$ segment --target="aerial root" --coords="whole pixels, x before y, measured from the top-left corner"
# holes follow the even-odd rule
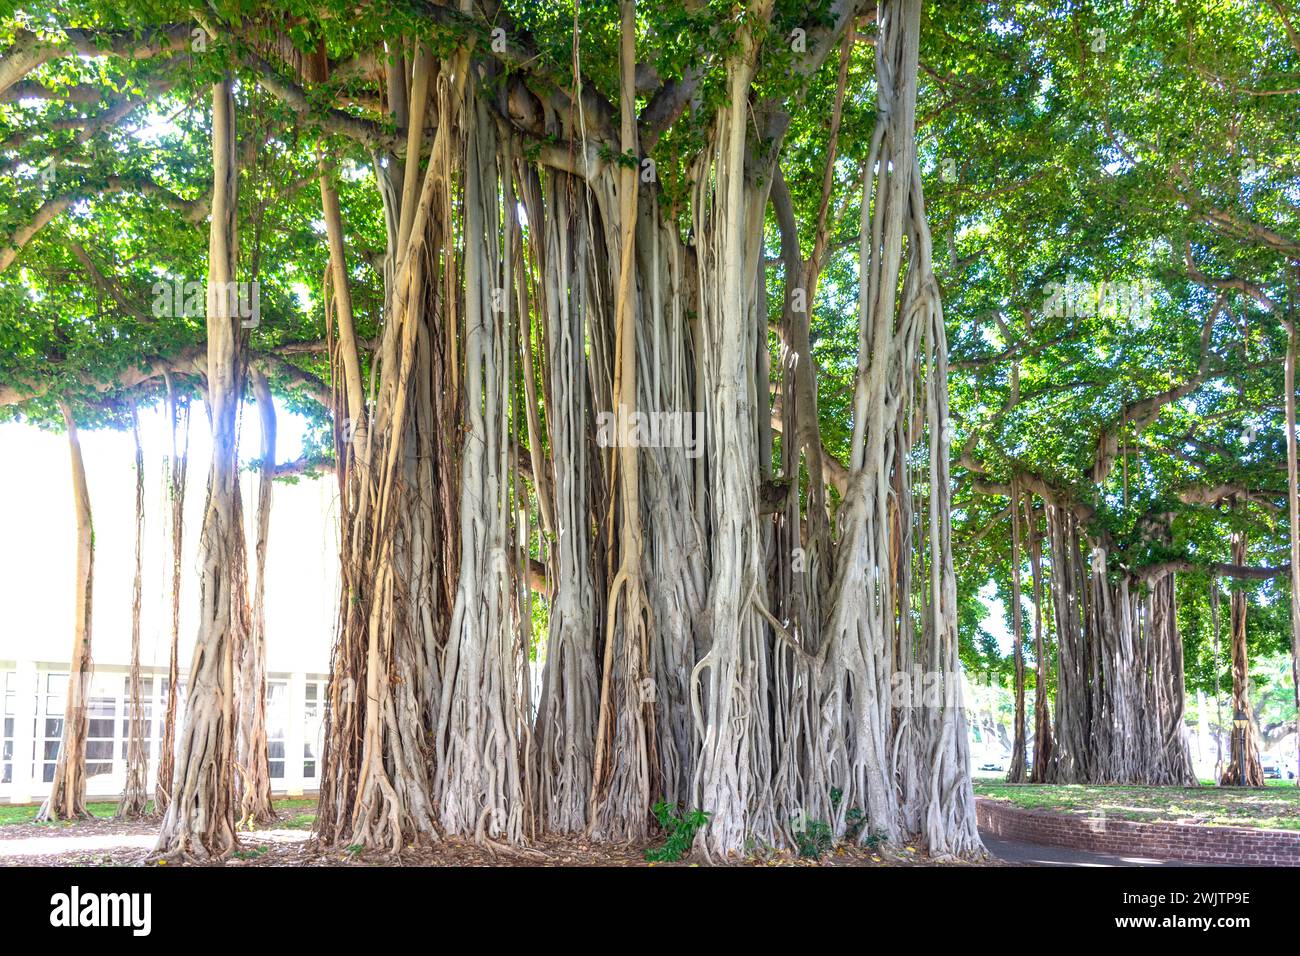
[[[485,807],[480,814],[475,829],[475,843],[487,850],[493,857],[504,856],[517,859],[524,859],[539,862],[545,862],[549,859],[544,853],[527,847],[517,847],[504,842],[495,840],[488,836],[486,830],[486,822],[493,810],[489,807]]]

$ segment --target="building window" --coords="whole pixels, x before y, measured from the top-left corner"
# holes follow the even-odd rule
[[[170,682],[168,677],[162,675],[159,679],[160,690],[158,705],[159,709],[158,732],[157,745],[150,748],[155,760],[161,752],[161,741],[170,692]],[[173,741],[174,749],[178,744],[180,737],[180,729],[184,719],[184,709],[186,701],[186,683],[185,679],[179,679],[176,686],[178,691]]]
[[[9,784],[13,782],[12,765],[13,761],[14,727],[16,716],[16,694],[17,674],[11,671],[5,673],[3,689],[3,736],[0,740],[0,783]]]
[[[39,749],[40,756],[33,767],[34,775],[44,783],[53,783],[63,730],[63,714],[66,701],[68,674],[46,674],[45,679],[45,692],[43,696],[43,711],[37,718],[37,726],[40,731],[34,741],[34,750]]]
[[[269,775],[272,780],[283,780],[285,776],[285,741],[287,722],[288,685],[285,680],[267,681],[266,722],[268,742],[268,753]]]
[[[152,721],[154,680],[152,676],[142,676],[140,680],[140,710],[139,729],[145,745],[146,760],[151,761],[156,758],[158,743],[154,736],[154,725]],[[129,674],[123,677],[122,712],[120,746],[120,758],[125,763],[128,758],[130,742],[133,731],[131,726],[134,709],[131,693],[131,681]]]
[[[116,697],[106,696],[93,696],[88,701],[88,723],[86,743],[86,775],[88,779],[102,775],[110,775],[113,771],[113,760],[117,734],[118,701]]]
[[[322,711],[325,695],[325,681],[307,680],[305,684],[303,778],[307,780],[315,780],[317,776],[317,766],[322,726]]]

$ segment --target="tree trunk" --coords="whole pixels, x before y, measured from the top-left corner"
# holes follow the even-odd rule
[[[502,211],[507,218],[507,231],[514,232],[515,203],[502,203],[496,124],[477,89],[470,88],[466,95],[465,226],[466,417],[460,488],[462,560],[443,669],[436,739],[435,783],[441,825],[447,833],[474,837],[481,845],[522,844],[530,824],[521,729],[528,685],[519,683],[522,649],[511,617],[510,500],[509,448],[510,347],[514,342],[511,313],[514,289],[509,256],[501,262]],[[512,249],[509,233],[504,249]]]
[[[984,853],[976,827],[957,649],[956,590],[951,551],[946,336],[932,261],[915,141],[915,113],[920,17],[920,0],[900,0],[881,6],[877,55],[878,117],[867,162],[860,234],[860,320],[849,486],[841,507],[835,578],[831,590],[820,681],[825,708],[853,707],[833,728],[829,765],[843,765],[842,797],[836,809],[836,831],[845,827],[847,810],[855,806],[866,816],[860,839],[917,835],[933,856],[979,857]],[[924,479],[914,476],[908,464],[920,444],[928,458]],[[915,487],[921,480],[929,490],[923,498]],[[901,788],[895,789],[895,767],[901,772]]]
[[[641,559],[644,544],[641,520],[640,452],[637,443],[625,435],[618,439],[615,460],[618,479],[618,567],[610,585],[605,626],[604,663],[591,798],[590,833],[597,839],[639,842],[648,834],[652,776],[658,765],[654,752],[654,697],[649,658],[650,610],[642,576]],[[638,210],[637,167],[619,167],[619,264],[615,310],[615,364],[613,390],[617,421],[638,411],[638,331],[636,238]],[[623,153],[637,155],[635,104],[635,6],[632,0],[621,0],[621,145]]]
[[[1289,541],[1291,570],[1290,577],[1291,639],[1293,687],[1296,710],[1296,730],[1297,764],[1296,785],[1300,787],[1300,493],[1298,489],[1298,477],[1296,431],[1296,385],[1297,337],[1295,314],[1287,324],[1288,347],[1284,373],[1288,486]]]
[[[237,732],[235,759],[239,828],[260,828],[275,819],[269,771],[266,707],[265,569],[276,455],[276,416],[269,384],[261,370],[253,369],[250,373],[261,424],[261,454],[255,525],[256,529],[255,546],[256,574],[252,597],[249,627],[238,631],[239,640],[236,648]],[[242,527],[242,507],[239,514]]]
[[[1231,590],[1230,615],[1231,656],[1233,683],[1232,697],[1233,709],[1233,729],[1230,739],[1230,757],[1221,779],[1221,784],[1231,786],[1261,787],[1265,786],[1258,750],[1257,731],[1250,701],[1249,659],[1247,644],[1247,614],[1248,604],[1246,592],[1239,587]],[[1245,531],[1235,531],[1232,535],[1232,562],[1237,565],[1245,565],[1247,558],[1247,545]]]
[[[1030,777],[1031,783],[1044,783],[1047,779],[1047,772],[1054,755],[1054,745],[1048,701],[1048,679],[1049,665],[1043,628],[1042,610],[1043,590],[1041,551],[1042,538],[1034,512],[1032,494],[1026,494],[1023,501],[1030,534],[1030,550],[1034,611],[1035,673],[1035,733],[1034,756]]]
[[[1014,734],[1010,767],[1007,778],[1008,783],[1024,783],[1026,779],[1025,756],[1026,752],[1025,721],[1025,668],[1023,646],[1021,600],[1021,565],[1020,494],[1018,486],[1013,479],[1010,514],[1012,524],[1011,547],[1012,598],[1010,611],[1013,627],[1015,686]]]
[[[770,793],[772,760],[766,691],[769,681],[768,638],[761,608],[765,609],[758,502],[759,465],[753,368],[756,330],[749,320],[766,192],[745,181],[747,102],[758,44],[751,25],[766,20],[771,0],[750,3],[736,36],[737,52],[727,65],[727,103],[719,109],[712,148],[703,155],[696,177],[695,224],[700,281],[700,303],[704,340],[701,351],[709,442],[709,499],[712,505],[711,579],[705,615],[708,650],[693,671],[691,697],[702,742],[693,782],[694,804],[709,815],[709,824],[697,833],[695,848],[707,857],[742,855],[751,841],[775,842],[777,830]]]
[[[1092,780],[1092,753],[1090,747],[1092,717],[1092,697],[1089,691],[1091,668],[1091,645],[1085,632],[1086,608],[1086,577],[1079,539],[1078,521],[1073,513],[1050,500],[1045,500],[1051,567],[1051,593],[1057,640],[1056,736],[1053,762],[1046,767],[1048,783],[1074,783]]]
[[[214,174],[209,243],[207,322],[207,400],[214,435],[209,495],[200,542],[201,587],[199,630],[189,677],[189,690],[172,795],[153,854],[157,857],[225,857],[237,846],[232,798],[234,727],[232,612],[231,582],[236,514],[238,369],[239,319],[232,314],[230,292],[237,272],[237,183],[235,109],[232,81],[228,76],[213,85],[212,137]]]
[[[1220,622],[1220,591],[1218,579],[1214,577],[1211,581],[1210,601],[1213,647],[1213,670],[1216,713],[1216,723],[1215,742],[1216,746],[1215,779],[1220,781],[1224,765],[1222,734],[1225,726],[1222,710],[1222,703],[1220,663],[1221,629]]]
[[[584,353],[584,322],[590,296],[590,227],[586,220],[583,183],[564,173],[550,173],[547,179],[546,204],[535,190],[524,189],[527,220],[544,230],[537,269],[544,288],[538,304],[545,321],[547,368],[547,428],[550,440],[555,543],[551,550],[548,637],[535,738],[540,751],[533,757],[542,826],[555,832],[585,832],[593,769],[599,685],[596,666],[601,602],[594,592],[592,557],[592,469],[588,467],[587,425],[591,412],[587,365]]]
[[[133,581],[131,659],[128,681],[127,719],[128,737],[125,784],[116,814],[117,819],[136,819],[145,815],[148,803],[147,780],[148,751],[144,728],[145,719],[142,692],[140,665],[140,619],[142,596],[144,501],[143,453],[140,440],[138,412],[134,398],[131,402],[132,431],[135,448],[136,491],[135,498],[135,568]]]
[[[93,674],[91,651],[94,541],[89,492],[78,433],[70,404],[60,397],[59,406],[68,432],[77,532],[76,580],[74,630],[60,748],[50,792],[37,814],[36,822],[85,819],[89,816],[85,803],[86,769],[87,699]]]
[[[864,806],[874,815],[860,837],[919,835],[935,854],[978,855],[957,676],[956,599],[950,552],[946,347],[914,150],[917,9],[890,7],[891,41],[881,87],[899,119],[883,165],[902,171],[886,178],[894,281],[868,281],[899,329],[878,394],[893,405],[870,429],[880,517],[843,543],[838,591],[855,597],[831,600],[832,554],[805,312],[789,333],[806,360],[793,381],[780,534],[768,517],[774,459],[762,235],[774,159],[781,132],[770,126],[751,150],[753,60],[770,3],[750,4],[726,76],[730,96],[695,167],[694,250],[679,239],[680,210],[659,211],[659,187],[602,154],[605,145],[636,159],[634,8],[622,5],[622,129],[595,148],[581,97],[560,92],[515,104],[511,78],[500,89],[510,108],[540,104],[538,131],[583,149],[558,171],[538,175],[508,126],[481,100],[498,67],[460,57],[437,70],[415,45],[387,65],[390,106],[407,135],[406,161],[376,164],[389,234],[378,392],[365,396],[355,351],[338,204],[322,163],[322,200],[332,259],[326,337],[336,375],[342,521],[343,589],[318,833],[322,840],[401,848],[412,838],[466,835],[495,850],[531,839],[536,825],[608,839],[644,838],[654,796],[710,814],[695,846],[708,855],[741,855],[755,842],[794,843],[798,819],[823,815],[843,838]],[[686,415],[704,410],[677,438],[708,443],[708,458],[622,431],[608,454],[589,439],[592,416]],[[540,706],[533,723],[526,665],[530,605],[519,584],[533,574],[532,547],[546,563],[548,631]],[[890,705],[891,676],[920,669],[937,675],[943,700],[925,714]],[[795,588],[793,558],[778,551],[800,541],[799,458],[808,461],[813,572]],[[868,664],[861,635],[821,637],[823,609],[838,604],[837,628],[855,629],[873,582],[883,581]],[[459,459],[432,440],[440,373],[455,395],[462,370],[464,403],[446,406],[460,430]],[[427,173],[420,173],[420,134],[436,129]],[[901,301],[896,288],[904,243],[912,260]],[[446,618],[433,581],[455,583]],[[840,85],[846,85],[852,41],[844,41]],[[910,463],[928,455],[928,474],[913,476]],[[780,621],[768,605],[769,580],[779,597]],[[816,278],[818,251],[796,281]],[[532,494],[542,533],[531,536]],[[893,78],[908,75],[900,105]],[[432,125],[424,100],[438,98]]]
[[[159,753],[159,762],[155,780],[154,814],[163,815],[170,802],[171,788],[175,765],[176,720],[178,696],[178,651],[179,647],[184,515],[190,419],[190,406],[187,398],[183,406],[185,444],[180,450],[176,442],[178,406],[174,380],[168,372],[165,377],[172,449],[168,475],[168,488],[171,511],[172,574],[171,587],[171,633],[165,713]]]
[[[329,732],[326,739],[317,837],[322,843],[382,847],[394,855],[411,842],[438,840],[431,759],[444,690],[441,668],[451,620],[452,587],[459,564],[459,535],[456,528],[456,461],[460,411],[458,279],[452,214],[459,157],[453,147],[462,131],[467,60],[463,52],[440,64],[421,48],[412,59],[413,74],[407,83],[405,59],[395,57],[389,68],[389,102],[401,121],[408,117],[407,157],[418,157],[432,104],[436,130],[421,186],[419,161],[376,163],[387,228],[384,328],[378,356],[379,392],[367,397],[362,388],[337,197],[322,163],[321,193],[331,252],[331,276],[340,337],[330,359],[342,367],[340,396],[336,396],[336,445],[340,462],[342,606],[331,671]]]
[[[1196,786],[1196,780],[1182,727],[1185,695],[1181,638],[1178,633],[1171,576],[1151,583],[1149,595],[1143,600],[1144,582],[1124,573],[1115,581],[1108,567],[1105,534],[1086,538],[1091,555],[1085,560],[1082,545],[1083,524],[1071,509],[1049,501],[1047,510],[1052,556],[1052,592],[1058,639],[1055,758],[1047,770],[1049,782],[1173,786]],[[1169,528],[1162,526],[1147,529],[1150,540],[1169,543]]]
[[[1149,589],[1144,608],[1144,641],[1145,661],[1143,670],[1151,675],[1142,715],[1148,741],[1147,763],[1154,765],[1147,779],[1160,780],[1166,784],[1193,787],[1198,785],[1185,730],[1186,695],[1183,640],[1177,624],[1176,575],[1171,573],[1156,581]]]
[[[639,376],[638,398],[648,414],[675,416],[681,430],[681,443],[672,447],[657,445],[640,449],[643,537],[642,578],[647,591],[651,637],[649,666],[654,711],[652,724],[658,767],[652,769],[652,788],[672,807],[688,802],[696,753],[690,689],[691,672],[700,655],[703,608],[709,573],[708,547],[700,523],[700,503],[703,497],[703,421],[698,409],[696,344],[700,338],[694,292],[699,287],[689,279],[692,259],[684,252],[672,214],[661,208],[653,191],[648,189],[650,202],[641,204],[646,214],[638,216],[637,254],[640,266],[642,320],[638,351],[647,374]],[[635,707],[646,696],[644,692],[628,704]]]

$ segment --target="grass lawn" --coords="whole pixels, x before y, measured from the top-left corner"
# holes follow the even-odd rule
[[[274,805],[280,817],[270,829],[310,829],[315,819],[316,800],[312,798],[283,798],[274,800]],[[0,805],[0,827],[7,825],[32,823],[39,809],[38,805]],[[93,817],[108,819],[112,818],[117,808],[117,801],[88,803],[87,808]],[[44,825],[52,827],[75,826],[75,823],[52,822]],[[150,801],[148,810],[152,811],[153,805]]]
[[[1109,818],[1148,822],[1176,822],[1212,825],[1248,826],[1275,829],[1300,830],[1300,790],[1292,781],[1270,780],[1264,789],[1144,787],[1075,785],[1010,785],[1001,780],[975,779],[974,786],[976,796],[1010,801],[1023,808],[1051,810],[1084,816],[1105,814]]]
[[[313,798],[290,798],[274,800],[274,805],[280,816],[271,829],[291,829],[308,830],[312,828],[316,817],[317,800]]]

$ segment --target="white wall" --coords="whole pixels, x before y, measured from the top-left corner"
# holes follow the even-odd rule
[[[12,423],[0,425],[0,660],[68,661],[74,611],[75,522],[66,436]],[[337,485],[332,476],[290,484],[276,482],[269,538],[266,599],[268,668],[274,671],[326,672],[338,605],[337,538]],[[84,431],[82,435],[95,532],[95,557],[92,659],[102,665],[129,664],[134,536],[134,459],[130,437],[121,433]],[[146,515],[141,636],[142,662],[165,667],[170,643],[170,512],[161,460],[171,443],[161,417],[148,410],[142,417],[146,480]],[[210,447],[207,422],[200,406],[194,413],[185,514],[180,657],[183,667],[189,662],[196,632],[199,577],[196,556],[205,500]],[[245,472],[240,480],[250,530],[256,498],[255,475]],[[257,419],[250,408],[244,419],[243,447],[257,449]],[[283,461],[298,454],[291,427],[287,447],[278,457]]]
[[[0,785],[0,801],[41,800],[49,788],[41,783],[47,675],[66,672],[74,630],[75,523],[67,437],[19,423],[0,424],[0,693],[6,680],[19,692],[6,696],[12,782]],[[311,746],[319,770],[320,744],[304,693],[315,681],[319,700],[328,668],[338,606],[337,527],[337,482],[331,474],[320,479],[275,484],[267,558],[266,595],[268,678],[286,684],[283,716],[285,772],[273,787],[293,794],[315,789],[315,781],[303,778],[303,754]],[[81,436],[91,500],[95,537],[92,634],[93,694],[117,697],[113,771],[88,780],[90,797],[116,797],[124,776],[125,704],[123,682],[130,660],[134,549],[134,447],[129,433],[83,430]],[[171,540],[164,456],[170,453],[170,433],[163,416],[145,409],[141,416],[146,481],[140,657],[146,674],[155,676],[153,699],[156,706],[168,662],[171,634]],[[193,410],[185,520],[179,660],[182,683],[191,660],[197,627],[199,579],[196,548],[202,523],[210,455],[210,431],[201,405]],[[302,421],[280,409],[280,462],[300,454]],[[241,424],[245,464],[260,444],[257,414],[249,407]],[[256,474],[244,471],[240,482],[250,534],[256,500]],[[36,751],[34,774],[30,759],[34,724]],[[154,740],[160,736],[160,712],[156,709]],[[255,567],[250,539],[250,584]]]

